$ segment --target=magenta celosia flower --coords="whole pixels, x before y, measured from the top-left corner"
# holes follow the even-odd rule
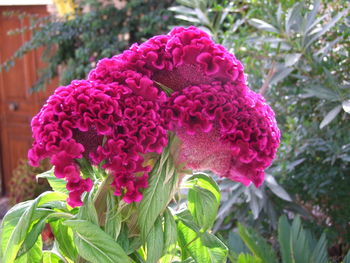
[[[249,185],[252,181],[257,187],[262,184],[264,177],[264,169],[269,166],[274,158],[279,142],[280,133],[277,127],[273,112],[261,96],[247,89],[243,84],[239,85],[228,83],[214,82],[210,85],[191,86],[172,94],[169,100],[164,107],[163,114],[168,123],[168,127],[175,132],[182,142],[178,157],[181,162],[185,163],[187,167],[196,170],[210,170],[223,177]]]
[[[224,82],[229,81],[233,83],[245,83],[245,81],[242,64],[222,46],[214,43],[208,35],[204,32],[192,26],[188,28],[176,27],[167,35],[156,36],[139,45],[135,44],[128,50],[119,55],[109,59],[102,59],[97,65],[96,69],[92,70],[89,75],[89,79],[94,80],[99,80],[106,83],[116,81],[116,75],[125,70],[134,70],[148,76],[153,80],[164,85],[173,90],[180,90],[190,85],[208,84],[216,80]]]
[[[147,187],[149,166],[144,167],[144,155],[148,153],[161,153],[167,142],[167,129],[175,132],[182,142],[178,158],[190,168],[197,170],[211,170],[219,175],[248,185],[251,181],[258,187],[263,181],[265,168],[271,164],[279,144],[280,134],[276,124],[273,112],[261,96],[249,90],[246,85],[242,64],[222,46],[214,43],[206,33],[194,27],[184,28],[176,27],[167,35],[156,36],[139,45],[135,44],[119,55],[99,61],[97,67],[90,72],[87,81],[73,81],[71,85],[58,88],[32,122],[34,144],[29,153],[30,162],[35,165],[44,158],[50,158],[55,168],[55,176],[67,180],[67,188],[70,192],[68,201],[71,206],[82,205],[81,198],[82,193],[91,189],[92,183],[91,178],[82,178],[76,159],[86,158],[94,165],[100,164],[112,174],[116,195],[121,196],[127,202],[141,201],[142,197],[140,189]],[[169,98],[162,90],[164,86],[175,92]]]
[[[143,167],[144,157],[141,155],[152,152],[160,154],[167,142],[166,131],[161,125],[162,120],[159,114],[159,103],[163,101],[165,97],[164,93],[157,90],[150,79],[134,72],[128,71],[121,77],[120,82],[105,84],[89,81],[73,81],[70,85],[56,89],[55,93],[51,96],[38,114],[32,119],[32,126],[34,142],[32,148],[29,152],[29,159],[32,165],[38,165],[39,161],[46,158],[50,158],[52,163],[55,167],[55,176],[66,179],[69,192],[68,203],[73,207],[82,205],[81,198],[82,193],[91,189],[92,183],[91,178],[81,178],[80,170],[76,160],[85,157],[93,164],[97,165],[103,162],[103,168],[107,169],[114,177],[115,195],[122,195],[126,202],[140,201],[142,197],[139,189],[147,187],[147,180],[150,167]]]
[[[182,141],[182,147],[180,157],[181,161],[187,163],[188,167],[197,170],[210,169],[218,174],[243,183],[247,185],[251,182],[258,186],[263,182],[265,168],[269,166],[275,155],[276,150],[279,144],[279,133],[272,110],[267,106],[262,97],[250,91],[246,85],[242,64],[222,46],[214,43],[206,33],[194,27],[185,28],[176,27],[167,35],[156,36],[139,45],[135,44],[128,50],[121,54],[109,59],[102,59],[88,77],[92,80],[106,82],[118,81],[119,75],[125,70],[134,70],[140,72],[156,82],[165,86],[176,92],[170,98],[163,110],[164,119],[168,121],[168,128],[176,132]]]

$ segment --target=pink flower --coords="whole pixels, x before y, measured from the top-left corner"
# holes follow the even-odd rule
[[[237,83],[245,83],[243,68],[242,64],[222,46],[214,43],[206,33],[192,26],[188,28],[176,27],[167,35],[161,35],[153,37],[140,45],[134,44],[129,50],[125,51],[121,54],[109,59],[103,59],[98,62],[96,69],[92,70],[89,75],[89,79],[94,80],[99,80],[106,83],[116,81],[116,76],[125,70],[133,70],[141,73],[173,90],[180,90],[188,86],[203,84],[209,84],[213,81],[217,81]]]
[[[167,130],[173,130],[182,142],[178,158],[190,168],[197,170],[211,170],[220,175],[247,185],[252,181],[257,187],[263,182],[264,171],[271,163],[278,147],[280,134],[272,111],[261,96],[249,90],[246,85],[242,64],[222,46],[214,43],[206,33],[194,27],[184,28],[176,27],[167,35],[156,36],[139,45],[135,44],[121,54],[113,57],[100,60],[95,69],[90,72],[87,81],[74,81],[68,86],[58,88],[38,114],[32,121],[34,143],[29,153],[30,164],[37,165],[41,159],[49,158],[55,167],[55,176],[66,179],[69,192],[68,202],[72,207],[82,205],[81,195],[92,188],[91,178],[81,178],[80,168],[76,160],[84,157],[94,165],[100,165],[114,176],[112,184],[115,188],[115,194],[122,197],[127,202],[138,202],[143,198],[140,189],[147,187],[150,167],[144,165],[144,156],[148,153],[160,154],[167,143]],[[162,90],[164,86],[174,91],[169,98]]]
[[[89,75],[89,79],[106,83],[119,80],[124,71],[133,70],[142,73],[157,83],[176,91],[162,108],[163,116],[168,128],[174,131],[182,141],[180,160],[187,163],[188,167],[197,170],[210,169],[218,174],[243,183],[247,185],[251,182],[258,186],[263,182],[265,168],[271,164],[278,146],[280,134],[276,124],[273,112],[261,96],[249,90],[246,84],[242,64],[222,46],[214,43],[206,33],[194,27],[185,28],[176,27],[167,35],[156,36],[139,45],[135,44],[128,50],[112,58],[101,60],[93,71]]]
[[[73,207],[82,205],[81,194],[92,189],[92,182],[90,178],[82,178],[80,174],[80,168],[75,159],[86,157],[94,166],[104,162],[102,167],[110,171],[113,176],[117,195],[123,195],[126,202],[140,201],[140,188],[147,187],[147,182],[149,167],[143,167],[143,155],[151,152],[160,153],[167,142],[166,131],[161,124],[163,122],[159,114],[159,102],[164,101],[165,95],[154,87],[152,81],[138,73],[128,71],[120,81],[107,84],[89,81],[74,81],[66,87],[59,87],[32,121],[33,138],[34,138],[33,146],[28,155],[32,165],[38,165],[39,161],[46,158],[50,158],[52,163],[55,167],[55,177],[66,179],[69,192],[68,203]],[[128,178],[128,183],[123,183],[122,178]]]
[[[223,177],[249,185],[251,181],[257,186],[261,185],[264,179],[264,169],[270,165],[275,156],[279,143],[280,133],[277,127],[273,112],[260,95],[246,89],[243,83],[237,86],[230,83],[223,84],[219,82],[214,82],[210,85],[201,85],[188,87],[172,94],[163,111],[164,119],[168,120],[168,127],[173,130],[182,142],[178,157],[180,162],[185,163],[187,167],[196,170],[210,170]]]

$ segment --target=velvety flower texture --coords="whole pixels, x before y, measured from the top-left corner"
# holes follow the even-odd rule
[[[176,132],[182,143],[179,156],[180,162],[186,163],[188,168],[196,170],[210,170],[223,177],[249,185],[252,181],[257,187],[262,184],[264,177],[264,169],[269,166],[274,158],[279,142],[280,133],[277,127],[273,112],[261,96],[249,90],[243,85],[233,85],[229,83],[223,84],[219,82],[214,82],[210,85],[191,86],[174,93],[164,107],[163,114],[168,123],[168,127]]]
[[[32,126],[34,142],[32,148],[29,152],[29,159],[32,165],[38,165],[39,161],[46,158],[50,158],[52,163],[55,167],[55,177],[66,179],[69,192],[68,203],[73,207],[82,205],[81,197],[82,193],[91,189],[92,183],[90,178],[82,178],[79,167],[75,159],[86,158],[93,164],[97,165],[104,161],[103,168],[107,169],[114,177],[115,195],[122,195],[126,202],[140,201],[142,197],[139,189],[147,187],[149,167],[143,167],[144,159],[142,155],[151,152],[160,153],[167,142],[166,131],[160,124],[161,120],[159,113],[159,102],[163,101],[165,95],[154,87],[152,81],[138,73],[129,71],[124,73],[124,78],[117,82],[106,84],[83,80],[79,81],[73,81],[70,85],[56,89],[55,93],[51,96],[38,114],[32,119]]]
[[[222,46],[214,43],[208,35],[195,27],[192,26],[188,28],[176,27],[167,35],[161,35],[153,37],[140,45],[136,44],[132,45],[130,49],[123,52],[122,54],[109,58],[102,59],[97,65],[96,69],[92,70],[89,75],[89,79],[94,80],[99,80],[106,83],[116,81],[120,72],[126,70],[133,70],[141,73],[147,76],[156,82],[164,85],[173,90],[181,90],[189,85],[209,84],[213,81],[217,81],[237,83],[245,83],[243,68],[242,64]]]

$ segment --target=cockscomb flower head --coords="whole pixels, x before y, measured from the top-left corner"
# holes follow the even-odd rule
[[[50,158],[51,162],[55,167],[55,177],[66,179],[69,192],[68,203],[73,207],[82,205],[81,196],[85,191],[90,191],[92,186],[91,178],[82,178],[79,166],[76,160],[85,157],[93,164],[97,165],[103,162],[102,167],[108,170],[115,177],[112,185],[116,187],[115,195],[122,195],[126,202],[140,201],[142,197],[139,189],[147,187],[147,180],[150,167],[142,165],[144,161],[143,155],[151,152],[160,153],[167,142],[166,131],[161,125],[162,120],[159,114],[159,103],[164,99],[164,95],[155,88],[152,81],[140,74],[129,71],[124,78],[118,82],[106,84],[84,80],[74,81],[69,85],[64,87],[59,87],[32,121],[32,128],[34,141],[33,146],[28,155],[31,165],[38,165],[40,160]]]
[[[188,28],[176,27],[167,35],[161,35],[153,37],[140,45],[135,44],[128,50],[119,55],[99,61],[96,68],[91,71],[88,78],[92,80],[98,80],[102,82],[112,82],[117,80],[116,76],[121,72],[127,70],[133,70],[141,73],[147,76],[156,82],[176,91],[192,85],[209,84],[213,81],[229,82],[236,83],[245,83],[245,79],[242,64],[222,46],[213,42],[209,35],[195,27],[192,26]]]
[[[209,85],[190,86],[180,91],[173,93],[163,109],[163,116],[167,121],[168,128],[174,131],[182,142],[178,158],[180,162],[185,163],[187,168],[195,170],[210,170],[221,176],[248,185],[252,182],[257,186],[261,185],[264,179],[264,171],[272,162],[279,144],[280,133],[277,127],[273,112],[261,96],[247,89],[244,84],[238,84],[214,82]]]

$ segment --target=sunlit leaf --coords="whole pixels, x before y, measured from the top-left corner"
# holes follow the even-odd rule
[[[261,30],[267,31],[269,32],[278,33],[278,31],[275,27],[268,23],[262,20],[253,18],[253,19],[248,20],[248,23],[257,28]]]
[[[126,254],[123,250],[115,241],[112,237],[107,234],[96,225],[86,220],[69,220],[64,222],[64,226],[65,225],[72,228],[74,232],[74,240],[76,245],[78,249],[79,254],[84,258],[88,260],[93,263],[99,263],[103,262],[108,263],[125,263],[132,262],[130,258]]]
[[[292,200],[290,196],[283,187],[279,185],[273,176],[269,174],[266,174],[265,177],[265,183],[270,190],[276,195],[280,198],[285,200],[291,202]]]
[[[342,108],[342,105],[339,105],[335,107],[329,112],[328,113],[324,118],[320,124],[320,128],[322,129],[323,128],[336,118],[336,117],[340,112]]]
[[[68,194],[68,189],[67,191],[66,186],[67,183],[64,179],[58,178],[54,176],[54,168],[52,168],[52,169],[36,176],[38,178],[46,178],[49,184],[53,190],[54,191],[63,193]]]
[[[285,66],[288,67],[292,66],[298,62],[302,54],[300,53],[293,53],[291,54],[287,54],[285,57]]]
[[[345,112],[350,114],[350,100],[345,100],[347,101],[343,101],[342,104],[343,109]]]
[[[245,244],[253,254],[260,258],[261,258],[263,263],[272,263],[277,262],[276,256],[270,245],[257,233],[252,229],[243,226],[243,225],[239,224],[238,227],[239,234]]]
[[[164,246],[164,235],[162,227],[162,221],[160,217],[158,217],[154,224],[154,225],[149,234],[147,238],[147,258],[146,263],[157,263],[160,258],[161,258]]]

